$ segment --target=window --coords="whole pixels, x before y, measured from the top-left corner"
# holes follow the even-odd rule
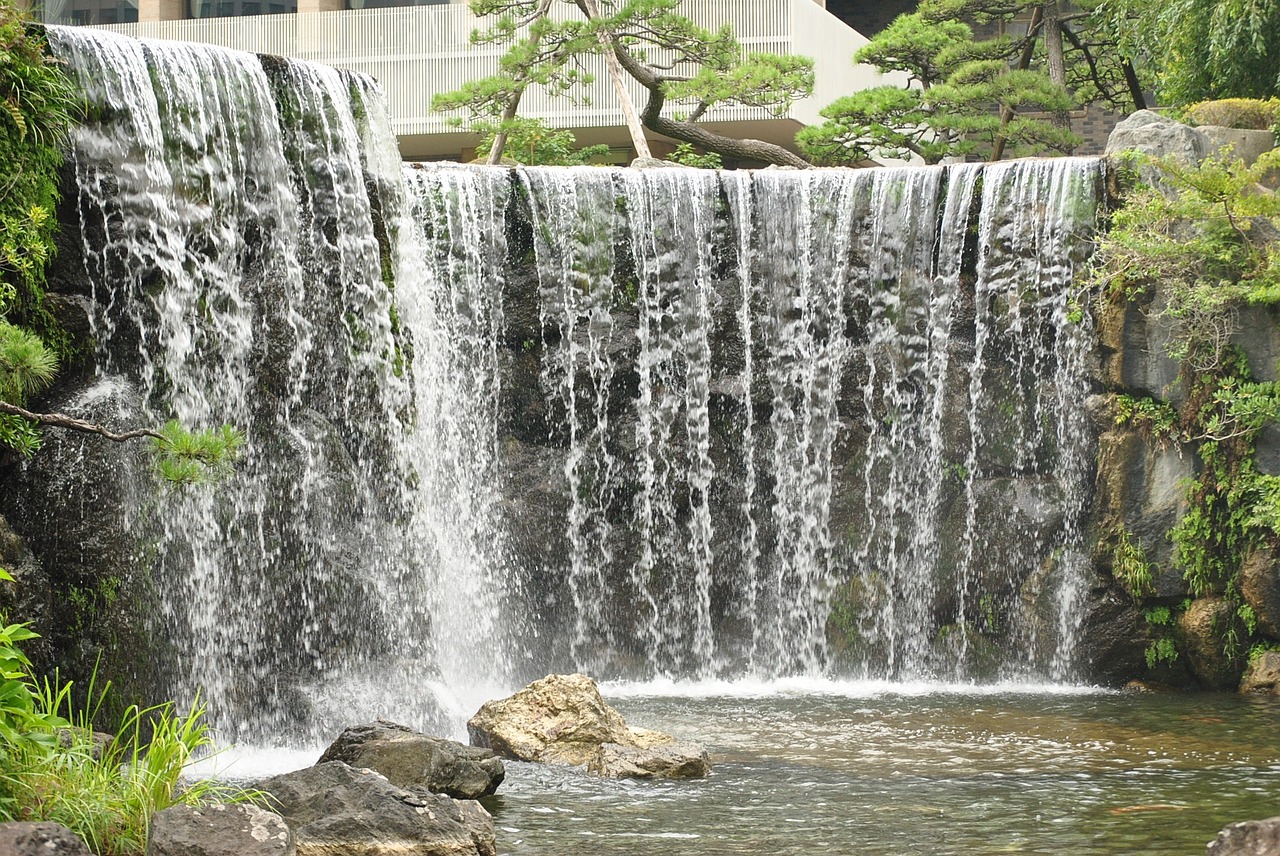
[[[37,14],[45,24],[97,25],[138,22],[138,13],[137,0],[46,0],[37,7]]]
[[[188,0],[190,18],[213,18],[295,13],[297,9],[297,0],[286,0],[280,3],[273,0]]]

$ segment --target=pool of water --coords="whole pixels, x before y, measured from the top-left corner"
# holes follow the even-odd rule
[[[709,747],[714,767],[709,779],[686,782],[608,781],[569,770],[511,762],[501,794],[486,801],[496,820],[500,852],[511,854],[594,854],[602,856],[653,854],[1000,854],[1203,854],[1206,843],[1229,821],[1280,815],[1280,704],[1228,695],[1138,695],[1048,687],[988,688],[832,684],[794,686],[604,687],[607,698],[634,724],[697,740]]]
[[[1280,815],[1280,702],[1225,694],[1147,695],[1047,686],[988,687],[796,681],[764,685],[726,684],[605,685],[601,690],[631,723],[702,742],[712,754],[713,774],[703,781],[606,781],[569,769],[509,761],[501,793],[484,801],[495,818],[500,853],[524,856],[630,856],[724,854],[1054,854],[1060,856],[1135,854],[1200,854],[1221,827],[1231,821]],[[248,779],[314,764],[320,749],[236,753],[231,778]]]

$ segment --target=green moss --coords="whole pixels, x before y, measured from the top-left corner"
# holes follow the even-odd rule
[[[1115,423],[1132,427],[1160,446],[1175,444],[1199,457],[1198,474],[1185,485],[1186,512],[1167,535],[1174,544],[1174,560],[1195,598],[1219,592],[1234,608],[1232,620],[1217,630],[1227,657],[1236,657],[1257,632],[1257,621],[1240,592],[1240,572],[1244,557],[1264,539],[1280,534],[1280,479],[1257,472],[1254,443],[1261,429],[1280,420],[1280,384],[1255,381],[1243,353],[1232,343],[1238,310],[1248,304],[1273,305],[1280,301],[1280,247],[1267,236],[1280,226],[1280,198],[1253,189],[1265,170],[1280,165],[1280,153],[1273,153],[1249,169],[1238,162],[1210,159],[1196,169],[1169,161],[1141,161],[1158,169],[1167,185],[1160,191],[1139,186],[1113,216],[1113,226],[1093,260],[1093,280],[1101,300],[1144,300],[1157,291],[1165,307],[1152,316],[1172,329],[1168,355],[1180,363],[1179,383],[1188,396],[1179,408],[1158,399],[1118,395],[1115,399]],[[1149,584],[1154,569],[1121,526],[1111,556],[1114,575],[1124,590],[1138,601],[1153,594]],[[1147,649],[1148,664],[1171,662],[1177,653],[1173,636],[1163,633]]]

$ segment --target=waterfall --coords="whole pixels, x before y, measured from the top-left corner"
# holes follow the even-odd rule
[[[498,617],[504,587],[493,582],[503,550],[494,534],[485,470],[492,462],[499,279],[486,278],[488,246],[466,241],[462,226],[442,235],[422,222],[473,223],[506,205],[489,180],[453,174],[436,188],[404,178],[380,93],[364,78],[328,68],[202,46],[133,40],[84,30],[52,28],[51,41],[97,109],[76,135],[74,153],[85,267],[95,288],[99,372],[127,378],[141,390],[144,424],[175,418],[194,428],[229,422],[247,432],[246,456],[232,481],[206,489],[155,492],[154,507],[140,508],[158,612],[154,634],[176,647],[172,692],[187,700],[201,693],[215,722],[252,741],[324,734],[357,718],[385,715],[438,730],[459,715],[458,688],[504,681]]]
[[[1092,453],[1083,403],[1088,391],[1089,324],[1066,318],[1074,267],[1087,255],[1098,204],[1099,161],[1068,159],[998,165],[786,173],[523,169],[545,332],[541,383],[557,400],[556,442],[565,445],[568,542],[564,568],[573,603],[571,665],[611,676],[771,676],[841,671],[906,678],[1068,678],[1086,575],[1081,531]]]
[[[1067,318],[1074,269],[1086,258],[1100,200],[1100,161],[1069,159],[911,169],[718,172],[682,169],[401,167],[381,94],[368,78],[319,66],[204,47],[53,27],[50,40],[94,106],[73,144],[79,258],[91,294],[100,388],[135,397],[138,423],[235,424],[247,433],[246,455],[230,482],[178,492],[136,472],[136,574],[154,602],[151,638],[173,668],[165,692],[205,699],[217,724],[244,740],[315,739],[355,720],[383,715],[432,729],[455,728],[484,698],[550,670],[583,669],[603,678],[696,678],[825,674],[944,679],[1074,678],[1072,651],[1086,589],[1085,523],[1093,452],[1083,403],[1090,390],[1091,323]]]

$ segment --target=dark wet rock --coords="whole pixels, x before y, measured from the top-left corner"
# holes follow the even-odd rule
[[[1140,550],[1151,568],[1149,585],[1140,594],[1165,599],[1181,598],[1187,591],[1181,571],[1173,563],[1173,546],[1166,535],[1187,510],[1184,483],[1194,475],[1193,456],[1179,453],[1173,446],[1162,448],[1136,432],[1116,428],[1099,437],[1098,467],[1094,510],[1102,534],[1095,550],[1105,573],[1112,573],[1111,558],[1121,532],[1125,533],[1131,546]]]
[[[1178,627],[1183,640],[1183,649],[1192,672],[1199,681],[1212,689],[1230,689],[1238,685],[1244,666],[1241,657],[1227,657],[1223,650],[1223,633],[1230,623],[1236,620],[1234,606],[1223,597],[1212,596],[1196,599],[1178,619]]]
[[[671,736],[648,730],[628,727],[620,713],[604,701],[594,680],[586,675],[551,675],[534,682],[508,698],[486,702],[467,724],[473,745],[487,747],[505,757],[529,761],[587,767],[588,772],[610,777],[701,776],[710,771],[704,750],[694,744],[678,742]]]
[[[1151,630],[1141,609],[1128,598],[1108,589],[1096,591],[1087,605],[1085,620],[1080,633],[1078,659],[1084,672],[1094,681],[1107,685],[1127,685],[1136,675],[1148,676],[1145,651],[1152,640]],[[1183,686],[1191,681],[1185,672],[1185,666],[1180,660],[1171,665],[1158,663],[1159,681]],[[1175,674],[1166,674],[1172,668]]]
[[[1242,564],[1240,573],[1241,593],[1245,603],[1254,611],[1260,631],[1270,637],[1280,639],[1280,549],[1275,545],[1266,545],[1256,549],[1246,556]]]
[[[0,856],[93,856],[86,844],[70,830],[59,824],[46,822],[34,823],[0,823]]]
[[[1269,650],[1263,652],[1249,663],[1241,680],[1239,691],[1246,694],[1259,694],[1280,695],[1280,651]]]
[[[1177,321],[1162,315],[1167,307],[1167,297],[1158,293],[1150,298],[1109,303],[1099,314],[1097,335],[1101,360],[1100,365],[1101,379],[1109,389],[1169,400],[1178,405],[1185,399],[1185,391],[1179,380],[1180,364],[1169,355],[1169,345],[1177,331]]]
[[[1280,856],[1280,816],[1264,820],[1233,823],[1223,828],[1215,839],[1207,845],[1207,856]]]
[[[297,850],[293,835],[281,816],[250,804],[227,805],[218,804],[197,808],[180,804],[159,812],[152,816],[146,856],[295,856]]]
[[[422,734],[402,725],[379,720],[373,723],[348,728],[325,750],[318,763],[341,761],[355,768],[368,768],[382,774],[393,784],[400,787],[418,786],[459,799],[475,799],[495,793],[505,775],[503,764],[492,751]]]
[[[297,856],[494,856],[496,849],[493,821],[486,810],[474,801],[460,801],[420,788],[400,788],[390,783],[384,776],[371,770],[357,770],[344,763],[332,761],[262,781],[257,787],[268,795],[268,804],[283,817],[297,840]]]

